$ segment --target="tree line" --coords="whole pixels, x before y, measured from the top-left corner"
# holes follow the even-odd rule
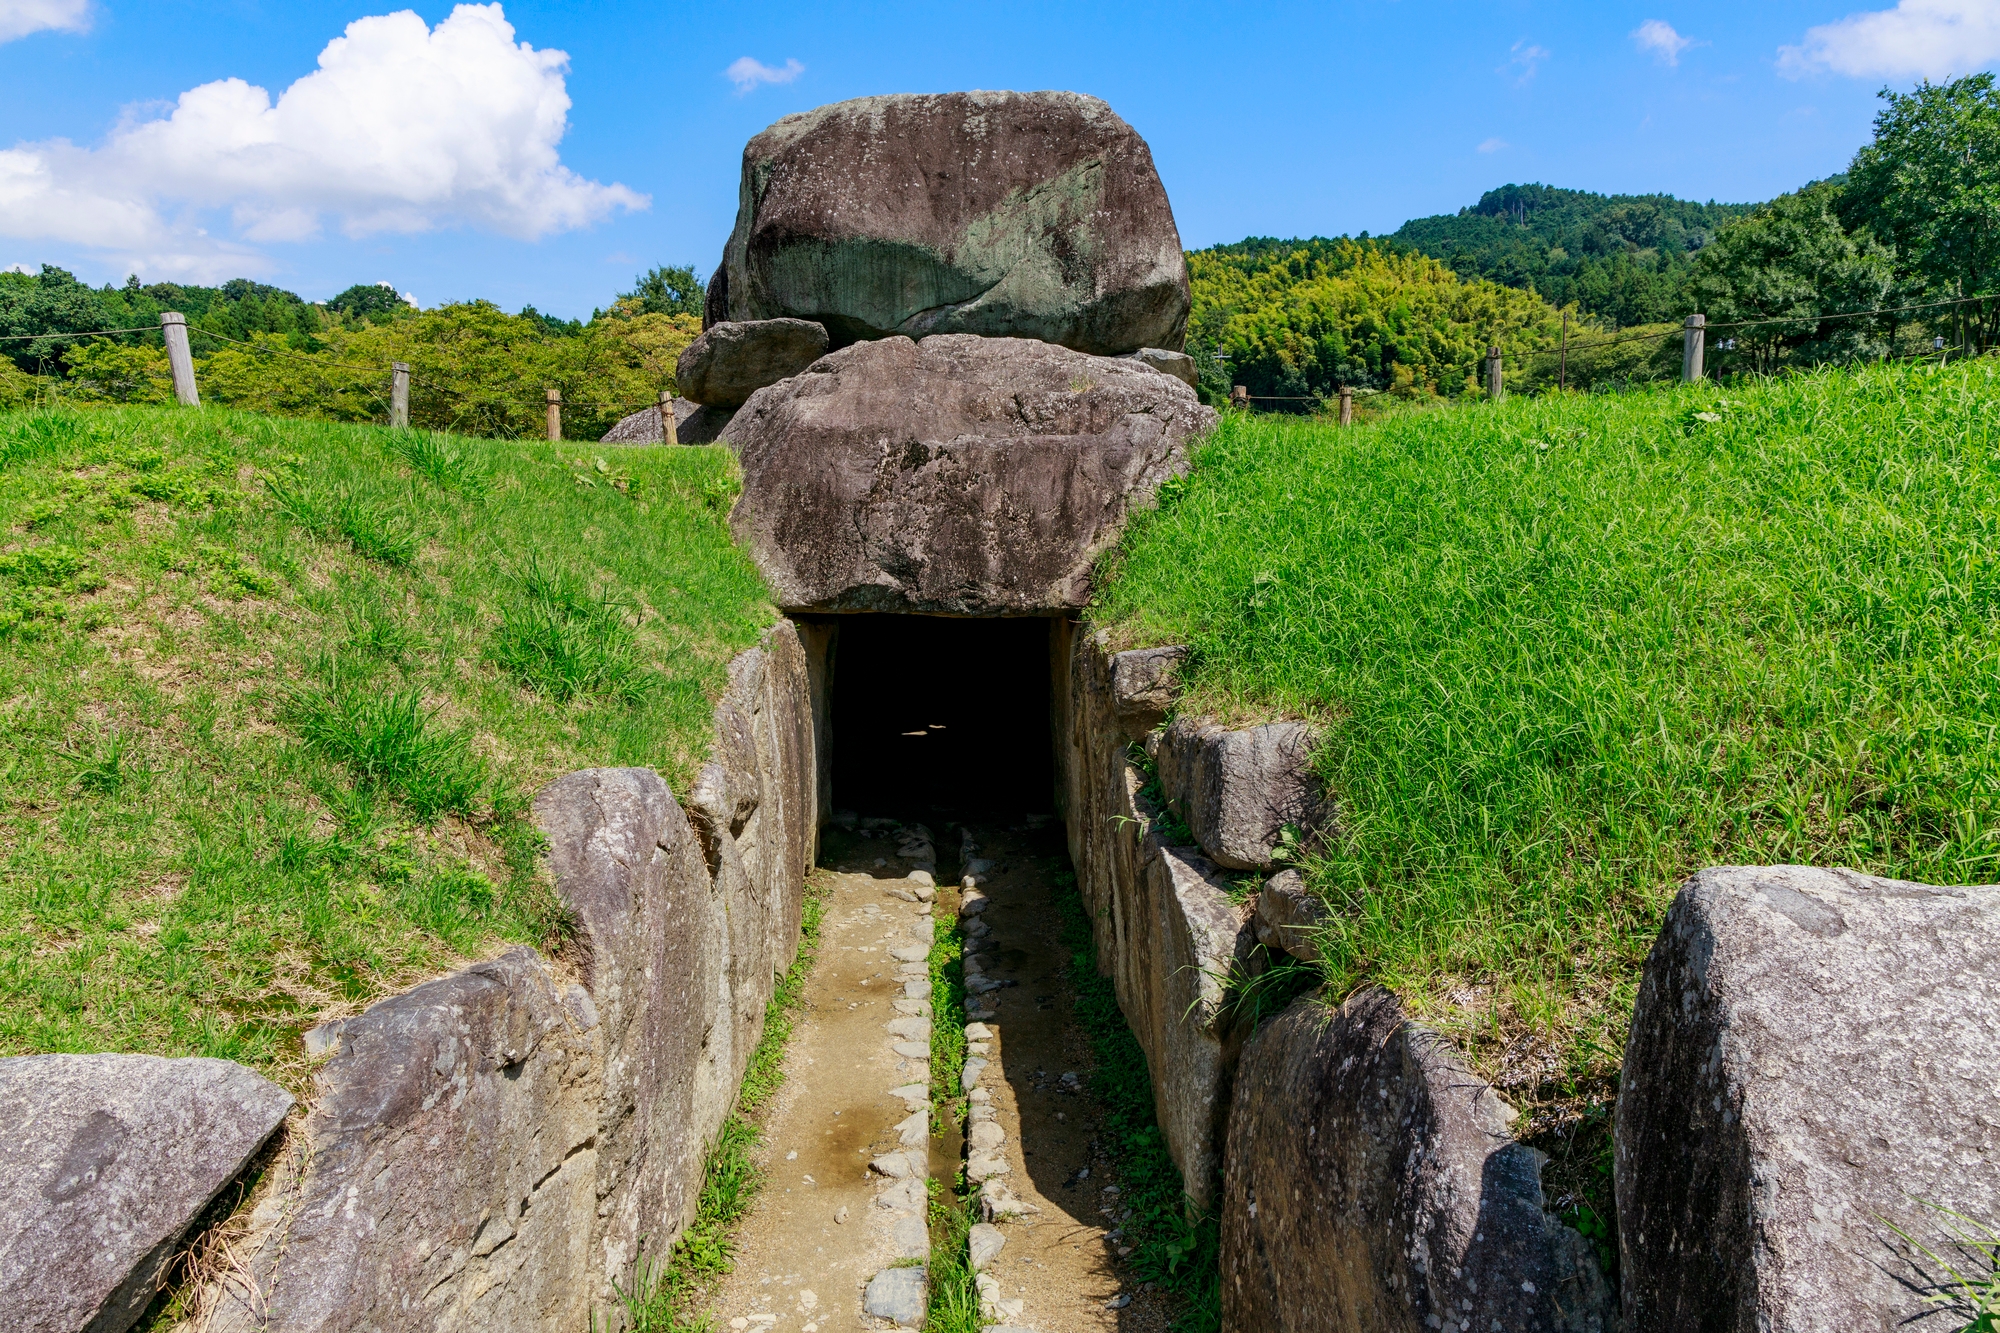
[[[1341,387],[1417,398],[1475,393],[1486,346],[1499,345],[1516,389],[1615,387],[1678,375],[1682,319],[1699,310],[1711,325],[1707,369],[1717,377],[1885,357],[1983,354],[2000,338],[2000,95],[1990,73],[1884,93],[1872,140],[1856,154],[1847,172],[1759,205],[1698,204],[1663,196],[1604,196],[1537,185],[1503,187],[1457,215],[1415,220],[1391,236],[1283,241],[1263,237],[1189,254],[1194,299],[1189,350],[1197,357],[1204,396],[1219,403],[1236,384],[1275,408],[1329,398]]]
[[[589,439],[672,388],[678,355],[699,333],[704,287],[691,267],[655,267],[588,320],[563,320],[528,307],[513,315],[484,300],[458,301],[419,311],[386,284],[359,284],[324,302],[309,302],[289,291],[241,279],[213,287],[138,283],[91,288],[60,268],[45,265],[39,274],[0,273],[0,407],[59,401],[76,404],[172,402],[171,378],[158,321],[161,310],[177,310],[187,317],[204,401],[275,414],[358,421],[386,419],[392,362],[410,365],[412,425],[504,438],[543,431],[546,388],[556,388],[564,397],[566,434]],[[85,340],[60,336],[98,329],[141,330]]]

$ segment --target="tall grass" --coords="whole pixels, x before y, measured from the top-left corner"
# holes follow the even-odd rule
[[[716,495],[733,490],[733,461],[718,449],[620,451],[463,439],[225,413],[135,409],[0,415],[0,874],[0,1054],[109,1050],[237,1058],[302,1089],[300,1030],[510,941],[556,943],[563,923],[540,871],[528,800],[555,775],[597,764],[647,764],[684,787],[704,758],[727,659],[753,641],[773,615],[753,566],[732,544]],[[573,624],[619,611],[612,666],[572,665],[540,677],[502,664],[509,616],[535,595]]]
[[[1721,390],[1705,385],[1615,397],[1557,396],[1414,415],[1343,431],[1320,422],[1228,417],[1199,456],[1199,468],[1132,524],[1095,615],[1128,642],[1184,641],[1195,649],[1186,708],[1313,715],[1328,727],[1317,763],[1342,803],[1341,834],[1307,872],[1335,909],[1323,948],[1334,993],[1377,978],[1468,1034],[1511,1028],[1555,1039],[1574,1068],[1614,1069],[1638,967],[1680,879],[1711,862],[1808,862],[1944,883],[1993,878],[2000,862],[2000,435],[2000,373],[1979,362],[1818,373]]]
[[[404,803],[418,819],[429,823],[443,813],[474,814],[485,782],[485,766],[472,749],[471,728],[440,725],[437,708],[425,708],[418,690],[385,693],[337,680],[330,686],[303,686],[291,691],[279,715],[311,749],[344,765],[359,786],[386,791]]]
[[[531,689],[561,703],[582,695],[600,694],[627,704],[643,700],[650,677],[638,659],[635,632],[626,619],[627,610],[611,597],[592,591],[581,577],[531,552],[527,557],[518,598],[502,610],[502,621],[491,650],[492,660]]]

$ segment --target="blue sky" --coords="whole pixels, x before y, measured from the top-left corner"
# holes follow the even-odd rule
[[[1069,88],[1103,97],[1150,141],[1188,247],[1246,237],[1391,231],[1409,217],[1454,210],[1507,181],[1733,200],[1761,199],[1841,169],[1868,134],[1879,88],[1988,67],[2000,54],[2000,0],[1620,4],[1374,0],[1316,5],[868,4],[587,4],[421,5],[400,14],[387,2],[266,4],[245,0],[0,0],[0,267],[57,262],[93,282],[254,276],[320,299],[356,281],[389,280],[427,304],[471,296],[585,316],[654,262],[714,265],[734,215],[742,143],[780,115],[859,95],[968,88]]]

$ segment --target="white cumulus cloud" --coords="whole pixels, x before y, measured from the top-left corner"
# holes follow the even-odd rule
[[[1823,71],[1858,77],[1918,77],[1934,79],[1971,72],[2000,58],[2000,0],[1901,0],[1893,9],[1852,14],[1838,21],[1808,29],[1801,44],[1779,48],[1779,71],[1792,78]]]
[[[90,25],[90,0],[0,0],[0,44],[41,31],[87,31]]]
[[[1504,150],[1512,146],[1499,137],[1491,137],[1476,145],[1476,151],[1483,154],[1488,154]]]
[[[557,146],[567,128],[566,53],[518,44],[499,4],[460,4],[433,30],[410,10],[357,20],[322,50],[317,67],[278,96],[235,77],[190,88],[164,117],[124,120],[98,148],[53,139],[0,150],[0,237],[59,240],[99,249],[146,273],[197,278],[265,268],[254,245],[311,238],[330,220],[349,236],[466,226],[527,240],[589,224],[620,208],[644,208],[649,200],[622,185],[588,181],[561,164]]]
[[[1630,34],[1641,50],[1651,51],[1660,62],[1671,67],[1677,66],[1680,55],[1695,43],[1683,36],[1667,22],[1657,19],[1648,19]]]
[[[788,59],[782,67],[768,66],[747,55],[736,59],[723,73],[734,83],[739,94],[746,94],[762,84],[790,84],[804,72],[805,66],[796,59]]]

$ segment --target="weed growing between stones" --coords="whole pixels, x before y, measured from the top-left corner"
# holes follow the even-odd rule
[[[1930,1201],[1917,1198],[1915,1206],[1932,1215],[1928,1226],[1918,1224],[1922,1230],[1941,1234],[1929,1244],[1885,1217],[1879,1219],[1909,1247],[1921,1276],[1923,1300],[1950,1319],[1967,1321],[1953,1326],[1948,1333],[1996,1333],[2000,1328],[2000,1229]]]
[[[932,1253],[928,1282],[927,1333],[978,1333],[984,1324],[966,1237],[977,1218],[977,1204],[958,1162],[954,1164],[950,1191],[933,1188],[930,1210]],[[932,985],[931,1096],[934,1135],[948,1122],[965,1129],[966,1100],[960,1082],[966,1055],[961,921],[954,911],[934,913],[935,931],[929,962]]]
[[[713,1316],[703,1308],[709,1291],[733,1268],[736,1226],[749,1209],[762,1184],[763,1174],[754,1157],[763,1135],[756,1115],[783,1083],[783,1057],[803,1001],[805,982],[817,957],[827,886],[815,877],[808,880],[802,915],[800,946],[796,960],[779,981],[766,1010],[764,1030],[748,1064],[735,1110],[728,1116],[706,1158],[696,1217],[664,1258],[643,1255],[635,1267],[630,1291],[619,1290],[630,1333],[708,1333]]]
[[[1090,1086],[1103,1108],[1098,1139],[1123,1186],[1123,1210],[1118,1225],[1132,1251],[1127,1260],[1141,1279],[1177,1296],[1184,1302],[1173,1326],[1188,1333],[1213,1333],[1220,1328],[1219,1220],[1213,1212],[1194,1213],[1184,1193],[1182,1179],[1156,1123],[1154,1101],[1145,1056],[1118,1007],[1112,981],[1098,972],[1090,921],[1073,874],[1060,859],[1049,866],[1075,995],[1075,1016],[1088,1034],[1096,1060]]]

